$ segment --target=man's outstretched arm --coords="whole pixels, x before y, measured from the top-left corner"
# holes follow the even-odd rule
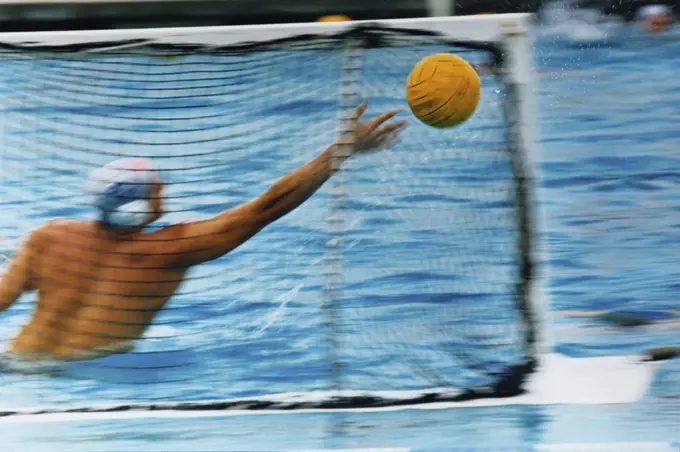
[[[298,207],[313,195],[332,175],[338,161],[348,157],[338,157],[336,153],[339,143],[335,143],[309,163],[278,180],[265,193],[255,200],[222,213],[208,220],[177,225],[161,231],[158,237],[169,242],[161,247],[167,265],[186,267],[221,257],[242,244],[265,227]],[[396,139],[398,131],[404,126],[403,120],[386,125],[382,125],[396,114],[397,110],[386,113],[364,124],[357,123],[351,145],[347,145],[352,154],[387,147]],[[363,103],[357,110],[351,120],[358,121],[365,110],[367,104]]]

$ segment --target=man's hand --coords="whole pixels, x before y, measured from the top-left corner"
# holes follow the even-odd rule
[[[386,125],[382,125],[401,111],[398,109],[391,110],[367,122],[361,122],[361,118],[367,107],[367,101],[362,102],[349,119],[347,126],[347,132],[344,137],[338,140],[337,144],[342,144],[351,145],[352,153],[357,153],[368,152],[381,149],[386,149],[392,146],[399,139],[399,132],[406,126],[406,120],[396,121]]]

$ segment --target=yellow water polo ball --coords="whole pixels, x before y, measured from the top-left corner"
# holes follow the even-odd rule
[[[480,79],[474,68],[462,58],[455,55],[442,53],[429,56],[418,62],[411,71],[406,84],[406,98],[409,106],[414,116],[427,125],[438,128],[445,128],[457,126],[470,118],[475,111],[480,99],[481,89]]]

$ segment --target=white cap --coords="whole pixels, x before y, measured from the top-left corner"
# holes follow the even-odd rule
[[[640,8],[637,13],[638,18],[646,18],[650,16],[656,16],[671,15],[671,8],[666,5],[660,4],[653,4],[651,5],[647,5]]]
[[[157,180],[153,175],[151,162],[147,159],[141,158],[127,158],[112,162],[91,172],[87,187],[88,193],[93,196],[93,204],[102,211],[104,222],[117,227],[138,227],[147,222],[152,213],[149,198],[152,184]]]

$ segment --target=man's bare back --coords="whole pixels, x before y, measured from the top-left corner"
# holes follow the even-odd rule
[[[351,154],[389,147],[396,139],[398,132],[404,125],[403,121],[382,125],[398,112],[390,111],[371,121],[357,125],[351,144],[334,144],[310,163],[280,179],[259,198],[204,221],[174,225],[151,233],[144,233],[142,229],[162,215],[162,184],[158,181],[151,183],[144,202],[148,204],[148,216],[136,227],[113,227],[105,222],[84,222],[69,220],[51,221],[31,233],[0,282],[0,311],[7,309],[25,292],[37,291],[36,309],[30,321],[10,345],[10,352],[22,360],[80,360],[129,351],[135,339],[140,337],[179,287],[192,266],[219,258],[239,246],[265,227],[301,205],[332,175],[336,164],[349,156],[338,157],[339,146]],[[360,106],[352,119],[358,122],[366,107],[365,103]]]
[[[131,341],[140,336],[183,281],[187,269],[166,267],[163,256],[158,251],[159,242],[154,242],[154,234],[132,234],[128,236],[113,234],[94,223],[70,221],[55,221],[47,224],[33,233],[24,250],[6,277],[13,280],[13,273],[26,273],[23,266],[29,263],[31,275],[27,287],[38,292],[37,308],[32,318],[13,342],[11,351],[20,356],[39,359],[53,357],[81,359],[109,353],[129,350]]]

